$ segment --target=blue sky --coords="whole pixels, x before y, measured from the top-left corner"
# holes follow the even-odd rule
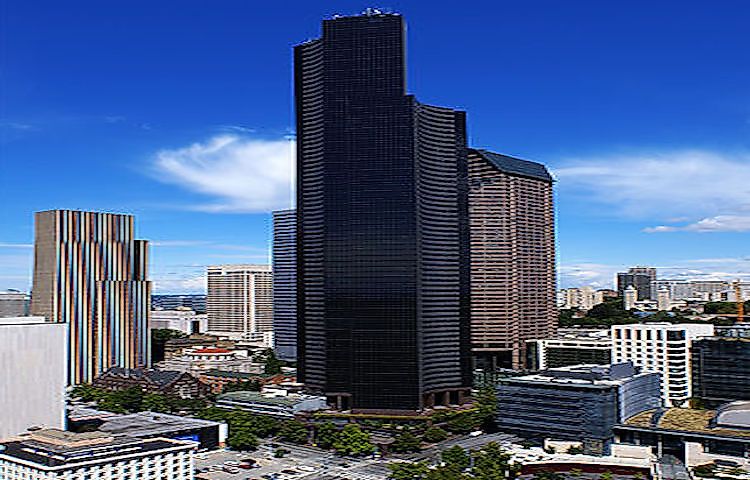
[[[152,240],[152,276],[157,292],[201,291],[205,264],[268,262],[269,210],[290,206],[292,109],[291,46],[319,34],[321,17],[356,13],[373,4],[350,2],[203,0],[110,2],[8,0],[0,8],[0,288],[30,289],[33,211],[58,207],[135,213],[139,237]],[[667,277],[749,277],[750,180],[750,4],[742,1],[703,2],[499,1],[451,2],[391,1],[378,7],[405,14],[408,24],[409,90],[424,102],[467,109],[471,145],[546,163],[557,177],[559,267],[562,285],[610,285],[613,272],[632,264],[657,265]]]

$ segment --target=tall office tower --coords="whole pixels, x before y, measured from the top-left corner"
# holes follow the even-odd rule
[[[297,296],[296,245],[296,210],[291,209],[273,212],[273,322],[275,351],[278,358],[288,361],[296,361],[297,355],[297,312],[296,308]]]
[[[632,267],[626,272],[621,272],[617,274],[617,285],[618,295],[622,297],[626,288],[632,285],[637,291],[637,298],[639,301],[653,299],[651,287],[652,282],[656,280],[656,269],[651,267]]]
[[[55,428],[63,428],[65,424],[65,392],[67,376],[67,352],[68,348],[67,324],[46,322],[44,317],[0,318],[0,440],[24,432],[31,427],[45,426]]]
[[[692,396],[692,386],[690,349],[693,342],[698,338],[712,336],[715,328],[710,324],[674,324],[658,323],[615,325],[611,327],[612,343],[612,362],[616,363],[629,361],[647,371],[661,374],[662,398],[666,406],[679,406]]]
[[[555,229],[554,225],[553,180],[543,165],[473,148],[469,153],[469,202],[471,253],[471,338],[472,352],[478,366],[490,367],[521,368],[525,365],[525,340],[547,338],[555,332],[556,324]]]
[[[273,330],[272,272],[270,265],[253,265],[240,264],[232,265],[209,266],[207,270],[208,286],[206,304],[209,332],[214,332],[257,337]]]
[[[340,17],[323,21],[323,36],[295,47],[295,89],[297,122],[298,304],[298,374],[309,390],[327,395],[330,403],[341,409],[374,410],[417,410],[437,404],[460,403],[471,385],[468,336],[468,223],[465,112],[418,103],[405,87],[405,25],[401,16],[370,10],[360,16]]]
[[[134,239],[134,217],[130,215],[62,210],[36,212],[34,273],[32,299],[32,314],[46,317],[48,321],[68,323],[70,341],[69,384],[89,383],[99,374],[113,366],[132,368],[150,366],[150,343],[149,328],[151,283],[147,280],[148,264],[148,242]]]
[[[0,318],[7,317],[17,317],[29,315],[29,304],[30,296],[26,293],[21,292],[14,290],[9,290],[5,291],[0,291]]]

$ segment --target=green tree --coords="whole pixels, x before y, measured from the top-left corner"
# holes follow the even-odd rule
[[[542,471],[544,472],[539,472],[534,475],[533,480],[565,480],[565,476],[559,473],[550,471]]]
[[[599,480],[612,480],[613,478],[613,473],[610,471],[606,471],[599,476]]]
[[[320,448],[327,449],[331,448],[335,440],[338,433],[338,428],[331,422],[326,422],[316,426],[315,432],[316,438],[316,443]]]
[[[97,401],[97,407],[98,409],[115,413],[127,413],[127,411],[122,405],[119,401],[112,396],[107,396]]]
[[[173,406],[168,397],[163,395],[155,394],[145,394],[141,406],[144,411],[148,411],[164,413],[169,413],[173,412]]]
[[[82,384],[74,387],[71,391],[71,396],[85,402],[99,401],[108,396],[109,392],[92,386],[91,384]]]
[[[494,385],[486,385],[479,390],[476,396],[475,406],[478,409],[476,414],[478,421],[485,430],[491,431],[495,429],[495,418],[497,414],[497,397],[496,390]]]
[[[255,435],[254,435],[245,429],[240,428],[230,429],[227,441],[228,445],[234,450],[243,451],[255,450],[258,445],[258,441]]]
[[[405,431],[396,437],[394,441],[391,445],[391,450],[397,453],[416,452],[420,451],[420,440],[409,431]]]
[[[226,421],[231,413],[231,411],[211,406],[200,411],[196,416],[201,419],[213,421],[222,422]]]
[[[506,452],[495,442],[491,442],[480,449],[472,452],[472,456],[474,460],[474,465],[472,469],[472,473],[474,477],[480,480],[497,480],[514,479],[518,474],[518,467],[510,464],[511,455]]]
[[[460,412],[451,417],[446,424],[445,427],[448,431],[455,433],[468,433],[478,428],[481,421],[479,419],[475,412],[470,412],[466,411],[464,412]]]
[[[336,452],[342,455],[358,456],[372,453],[374,450],[374,446],[370,441],[370,437],[369,433],[362,431],[358,425],[354,424],[348,424],[337,434],[332,446]]]
[[[282,367],[285,363],[277,358],[273,349],[269,348],[257,353],[253,357],[253,361],[264,364],[264,373],[267,375],[276,375],[282,373]]]
[[[111,397],[114,402],[119,403],[124,410],[128,412],[138,412],[142,410],[141,407],[143,400],[144,394],[140,387],[130,387],[122,390],[111,392]]]
[[[424,476],[424,480],[468,480],[473,478],[452,466],[444,466],[428,470],[427,474]]]
[[[441,452],[441,459],[446,465],[454,467],[460,471],[465,470],[470,464],[470,458],[468,452],[458,445],[456,445]]]
[[[307,443],[308,435],[308,431],[306,425],[302,422],[295,420],[287,420],[281,424],[278,435],[281,439],[298,444],[303,444]]]
[[[425,462],[392,462],[387,465],[387,467],[390,473],[388,478],[392,480],[418,480],[423,478],[427,474],[428,470],[427,466]]]
[[[447,439],[449,435],[445,430],[441,428],[436,426],[432,426],[427,429],[424,433],[422,437],[423,441],[430,443],[436,443],[441,442]]]

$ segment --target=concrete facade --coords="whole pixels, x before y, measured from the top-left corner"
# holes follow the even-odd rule
[[[208,318],[208,330],[212,333],[233,333],[251,336],[264,332],[270,332],[273,328],[273,313],[272,274],[270,265],[253,265],[238,264],[236,265],[208,266],[208,291],[206,303]]]
[[[21,433],[33,426],[44,426],[52,428],[63,428],[65,423],[65,390],[67,375],[67,338],[68,326],[63,323],[49,323],[42,317],[0,318],[0,439]]]
[[[656,372],[661,375],[663,403],[667,406],[677,406],[692,396],[692,387],[690,351],[694,339],[712,336],[715,328],[710,324],[689,324],[647,323],[645,324],[618,325],[612,326],[612,362],[630,361],[649,372]]]

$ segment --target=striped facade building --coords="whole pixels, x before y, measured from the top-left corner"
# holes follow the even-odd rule
[[[524,368],[526,364],[526,340],[548,338],[555,332],[557,315],[556,302],[555,248],[553,181],[544,165],[483,150],[469,150],[469,205],[471,256],[471,335],[472,353],[478,367]]]
[[[96,376],[114,366],[129,368],[147,367],[150,363],[149,323],[150,313],[150,283],[147,279],[148,261],[147,241],[134,239],[134,217],[130,215],[62,210],[36,212],[34,277],[31,309],[33,314],[46,317],[49,321],[69,324],[69,384],[90,383]]]

